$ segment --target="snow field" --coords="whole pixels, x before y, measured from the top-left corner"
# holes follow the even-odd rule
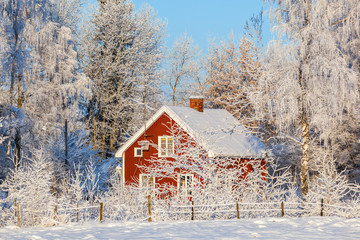
[[[359,239],[360,233],[360,218],[351,219],[347,219],[335,217],[305,217],[301,218],[260,218],[254,219],[199,221],[156,222],[130,222],[116,223],[108,222],[65,225],[47,228],[19,228],[11,226],[0,228],[0,240],[15,239],[50,239],[114,239],[280,239],[339,239],[344,240],[349,239]]]

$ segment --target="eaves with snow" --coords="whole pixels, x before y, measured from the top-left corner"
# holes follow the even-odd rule
[[[210,157],[228,157],[251,158],[259,159],[265,156],[264,144],[228,112],[222,109],[204,109],[202,113],[189,107],[169,106],[162,106],[146,123],[146,127],[149,128],[161,116],[165,113],[189,134],[202,147],[206,150]],[[145,131],[145,126],[143,126],[116,152],[115,157],[120,158],[123,154]]]

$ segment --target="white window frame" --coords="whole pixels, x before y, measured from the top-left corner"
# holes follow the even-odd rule
[[[155,187],[155,176],[154,176],[150,174],[139,174],[139,187],[143,188],[154,189]],[[149,181],[148,180],[145,186],[143,182],[144,181],[144,177],[147,177],[147,179],[152,179],[152,184],[149,185]]]
[[[192,191],[194,177],[193,174],[179,174],[178,177],[178,190],[180,195],[192,196],[190,195],[192,195],[191,191]],[[186,187],[181,188],[181,178],[183,177],[185,178],[185,182],[184,186]],[[191,181],[189,185],[188,181],[188,177],[191,177]]]
[[[134,147],[134,157],[143,157],[143,151],[141,147]],[[141,155],[138,155],[137,149],[138,150],[142,151],[141,152]]]
[[[159,136],[158,139],[158,156],[161,157],[169,157],[173,156],[174,152],[174,138],[171,136]],[[162,137],[163,138],[167,139],[165,141],[165,154],[162,154],[163,151],[161,141]],[[170,146],[172,150],[170,154],[168,143],[169,138],[170,139],[172,140],[172,146]]]

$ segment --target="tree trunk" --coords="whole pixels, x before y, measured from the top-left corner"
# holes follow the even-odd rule
[[[107,139],[110,135],[110,134],[107,130],[106,122],[107,120],[107,113],[105,109],[103,112],[102,133],[102,143],[100,148],[103,152],[103,158],[106,158],[107,156],[108,150],[107,143]]]
[[[309,120],[309,116],[307,111],[305,97],[307,95],[303,95],[300,97],[301,111],[301,118],[302,140],[302,149],[301,172],[300,178],[301,188],[301,195],[303,199],[307,195],[309,187],[308,178],[309,157],[310,147]],[[305,53],[303,63],[300,67],[299,79],[299,83],[303,93],[307,92],[306,78],[310,76],[304,76],[304,72],[303,69],[309,68],[310,51],[310,47],[312,38],[311,36],[306,38]],[[307,28],[310,23],[309,16],[310,14],[312,1],[308,0],[303,2],[307,5],[307,9],[304,15],[304,24],[303,29]]]
[[[66,118],[65,120],[64,132],[65,148],[65,167],[69,166],[68,165],[68,123]]]
[[[308,192],[308,174],[309,154],[309,141],[310,143],[309,134],[309,125],[308,116],[304,108],[302,110],[301,122],[302,128],[302,150],[301,171],[300,179],[301,187],[301,196],[304,197]]]
[[[15,146],[14,153],[15,151],[14,168],[16,170],[17,170],[20,164],[21,154],[21,139],[20,130],[16,128],[15,131],[15,136],[14,140]]]
[[[173,87],[172,96],[172,101],[174,107],[175,105],[175,93],[176,89],[174,88]]]
[[[20,164],[21,156],[21,140],[20,127],[19,125],[16,129],[15,127],[15,135],[14,139],[15,147],[14,151],[15,155],[14,164],[14,169],[17,170]],[[21,89],[21,84],[22,80],[20,74],[18,77],[19,82],[18,83],[18,91],[17,96],[18,94],[17,103],[17,108],[20,109],[22,108],[23,100],[23,93]]]

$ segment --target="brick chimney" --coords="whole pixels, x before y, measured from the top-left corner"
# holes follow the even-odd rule
[[[197,110],[199,112],[203,112],[204,106],[203,107],[204,99],[202,96],[193,96],[191,97],[190,98],[190,108]]]

